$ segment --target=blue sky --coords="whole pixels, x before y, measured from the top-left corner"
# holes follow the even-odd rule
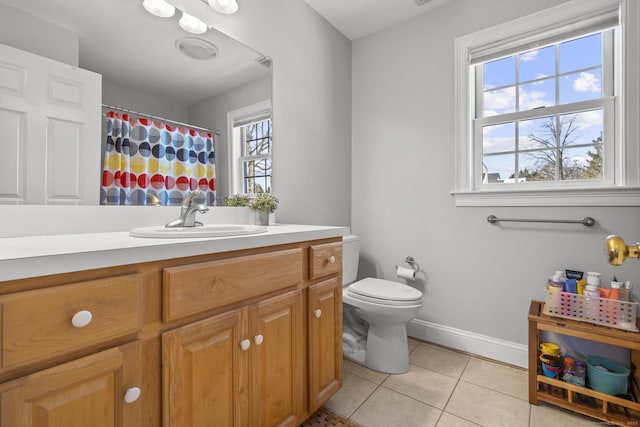
[[[516,56],[507,57],[484,64],[484,106],[483,113],[484,117],[542,107],[601,98],[602,94],[602,61],[601,34],[596,34],[558,44],[519,54],[519,76],[516,76]],[[498,172],[502,178],[506,178],[515,172],[515,145],[516,124],[510,124],[490,126],[483,129],[483,153],[512,152],[499,155],[484,156],[484,162],[490,172]],[[576,128],[574,145],[581,144],[589,144],[602,133],[602,110],[579,112],[573,124]],[[546,130],[541,126],[548,122],[549,118],[523,121],[518,124],[519,142],[519,150],[542,148],[529,135],[542,136]],[[580,163],[584,165],[589,157],[585,154],[589,150],[594,151],[592,146],[566,150],[567,154]],[[519,169],[535,169],[530,156],[523,153],[519,155]],[[558,57],[558,70],[556,70],[556,53]],[[556,96],[556,83],[558,91]]]

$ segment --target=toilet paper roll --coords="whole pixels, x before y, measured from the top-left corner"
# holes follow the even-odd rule
[[[416,273],[414,269],[400,266],[396,266],[396,273],[398,277],[407,279],[412,280],[416,279],[415,278]]]

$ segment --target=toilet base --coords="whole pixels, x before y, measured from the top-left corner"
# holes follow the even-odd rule
[[[367,349],[365,354],[364,365],[369,368],[378,371],[391,374],[399,374],[409,372],[409,361],[407,336],[405,323],[386,325],[388,324],[377,325],[370,323],[367,338]]]

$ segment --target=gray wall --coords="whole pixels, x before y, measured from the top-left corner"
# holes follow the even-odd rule
[[[427,322],[521,344],[527,343],[527,314],[530,300],[543,298],[546,279],[554,270],[568,268],[586,271],[600,271],[607,282],[613,275],[636,282],[636,296],[640,295],[640,268],[637,262],[629,261],[621,267],[609,266],[604,251],[605,236],[616,233],[633,242],[640,240],[640,209],[635,207],[510,208],[456,207],[452,192],[454,185],[454,38],[560,3],[552,0],[529,1],[525,0],[457,0],[399,26],[354,42],[352,70],[353,94],[352,231],[362,238],[360,274],[395,279],[394,266],[411,254],[426,273],[414,285],[425,292],[425,304],[419,317]],[[489,214],[505,217],[572,218],[594,217],[598,224],[590,229],[580,225],[509,224],[491,225],[485,220]]]
[[[216,177],[216,186],[218,206],[224,205],[224,197],[229,195],[229,136],[227,126],[227,113],[231,111],[264,101],[271,100],[272,96],[272,77],[266,77],[194,104],[189,107],[189,123],[207,128],[220,130],[221,134],[215,137]]]
[[[103,78],[102,93],[103,96],[102,103],[135,111],[145,114],[153,115],[191,124],[189,121],[188,110],[188,106],[180,104],[169,97],[161,94],[150,94],[131,88],[125,88],[106,82]]]
[[[351,187],[350,183],[351,147],[351,42],[315,13],[303,0],[242,0],[239,12],[231,17],[213,14],[208,22],[220,30],[273,59],[273,118],[274,122],[273,177],[275,193],[280,199],[280,206],[277,212],[277,221],[283,223],[299,223],[329,225],[350,225]]]
[[[0,2],[0,43],[24,50],[58,61],[77,66],[79,62],[79,38],[76,32],[35,17],[21,10],[10,7]]]

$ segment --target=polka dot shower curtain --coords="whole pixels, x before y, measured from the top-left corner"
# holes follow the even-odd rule
[[[212,206],[216,204],[214,147],[212,133],[181,127],[173,127],[167,123],[108,110],[107,115],[107,133],[103,167],[100,203],[104,205],[180,205],[185,197],[198,187],[204,195],[204,201],[200,195],[197,200]]]

